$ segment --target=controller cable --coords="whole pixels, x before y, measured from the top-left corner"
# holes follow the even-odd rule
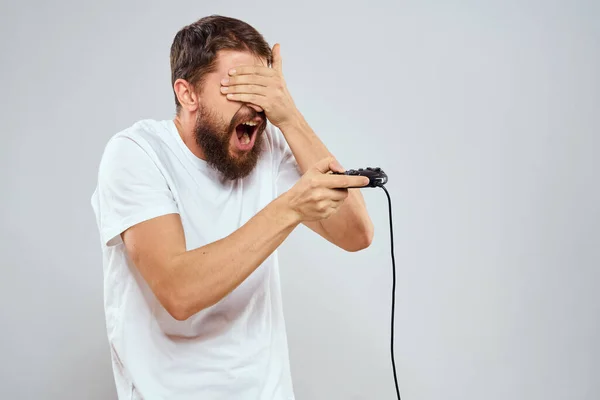
[[[379,187],[383,189],[386,195],[388,200],[390,234],[392,269],[392,293],[391,316],[391,344],[390,349],[393,374],[397,399],[401,400],[396,369],[394,350],[394,329],[396,294],[396,273],[394,249],[393,224],[392,217],[392,206],[391,197],[384,185],[388,180],[387,175],[379,168],[372,168],[354,170],[352,169],[344,172],[332,172],[335,174],[340,174],[354,176],[365,176],[369,177],[369,184],[366,186],[361,186],[357,188],[370,187]]]
[[[393,224],[392,221],[392,206],[390,194],[383,184],[378,184],[377,186],[382,188],[387,196],[389,213],[390,235],[391,248],[392,270],[392,294],[391,317],[391,345],[390,349],[391,353],[391,359],[396,392],[398,400],[401,400],[397,376],[395,359],[394,352],[394,324],[395,308],[396,276],[396,272],[394,250]]]

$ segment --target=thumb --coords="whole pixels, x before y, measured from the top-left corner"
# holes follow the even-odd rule
[[[276,71],[282,72],[282,62],[280,50],[280,44],[278,43],[276,44],[275,44],[272,50],[272,63],[273,69],[278,70]]]
[[[339,162],[334,158],[333,158],[331,162],[329,167],[331,171],[341,173],[345,172],[345,170]]]
[[[335,158],[330,156],[322,159],[317,162],[313,167],[313,169],[321,173],[326,173],[330,171],[331,170],[330,168],[331,164],[335,161]]]

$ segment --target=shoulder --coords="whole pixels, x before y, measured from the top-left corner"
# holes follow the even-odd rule
[[[169,130],[169,121],[162,121],[148,119],[141,120],[126,128],[118,132],[109,138],[104,150],[105,154],[114,151],[124,151],[129,149],[138,148],[149,154],[155,154],[159,152],[169,144],[170,137]]]
[[[168,121],[160,121],[147,119],[145,120],[140,120],[129,127],[113,135],[109,140],[106,147],[108,148],[113,146],[117,147],[126,142],[132,142],[145,149],[157,149],[163,146],[168,139]]]
[[[146,120],[141,120],[117,133],[110,137],[103,151],[100,163],[100,172],[115,171],[133,168],[137,166],[144,168],[151,164],[155,164],[158,159],[158,154],[164,149],[167,138],[167,128],[166,121]]]

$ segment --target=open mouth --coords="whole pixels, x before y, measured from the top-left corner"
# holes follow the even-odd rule
[[[236,147],[240,150],[244,151],[249,150],[253,147],[258,129],[261,125],[263,119],[258,118],[238,124],[235,129],[235,141]]]

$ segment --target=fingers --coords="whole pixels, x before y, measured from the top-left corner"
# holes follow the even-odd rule
[[[313,167],[315,170],[323,174],[324,174],[330,171],[331,165],[332,162],[335,161],[334,157],[326,157],[317,162]]]
[[[266,100],[266,96],[256,94],[244,93],[227,93],[227,97],[229,100],[242,102],[247,103],[251,103],[263,108],[264,104]]]
[[[243,75],[241,76],[236,76],[228,78],[224,78],[221,82],[221,93],[225,94],[230,93],[254,93],[264,95],[266,96],[267,78],[255,75]],[[262,112],[265,110],[260,106],[248,103],[247,105],[258,112]]]
[[[310,184],[313,188],[321,187],[331,189],[343,189],[361,187],[368,185],[370,181],[368,177],[360,176],[355,176],[339,174],[328,174],[333,163],[337,162],[331,156],[320,161],[312,167],[318,173],[314,175],[308,175],[310,176],[309,180]]]
[[[333,189],[325,189],[327,190],[326,195],[333,201],[341,201],[345,200],[348,196],[348,190],[346,189],[341,189],[335,188]]]
[[[330,171],[341,173],[345,172],[345,170],[339,163],[336,159],[333,159],[330,163],[329,167]]]
[[[342,188],[363,187],[369,184],[369,178],[361,176],[350,176],[346,175],[326,174],[330,171],[341,173],[345,171],[338,161],[333,157],[325,157],[314,165],[313,169],[321,174],[323,177],[315,177],[315,179],[323,179],[317,183],[328,188]]]
[[[234,76],[227,77],[221,80],[221,85],[226,86],[230,86],[244,84],[250,84],[267,87],[270,81],[268,77],[263,76],[259,75],[236,75]]]
[[[370,181],[368,177],[358,176],[336,175],[330,174],[326,174],[328,175],[323,175],[323,179],[322,183],[324,187],[331,188],[344,188],[363,187],[369,184]]]
[[[225,94],[230,94],[228,93],[236,94],[236,93],[240,94],[244,93],[245,94],[257,94],[262,96],[266,96],[267,92],[267,87],[251,84],[237,84],[239,85],[227,86],[221,86],[221,92]]]
[[[258,75],[266,77],[272,77],[278,74],[280,72],[272,68],[266,66],[256,65],[241,65],[243,66],[238,66],[228,72],[229,76],[250,75]]]
[[[265,111],[261,104],[250,104],[253,103],[257,103],[266,100],[267,92],[267,87],[262,84],[266,84],[264,80],[267,78],[247,75],[243,77],[237,77],[233,79],[226,78],[221,81],[221,93],[226,94],[229,100],[245,102],[259,113]]]
[[[280,44],[276,43],[278,44],[275,44],[272,50],[272,64],[273,68],[277,71],[282,72],[282,60],[280,50]]]

